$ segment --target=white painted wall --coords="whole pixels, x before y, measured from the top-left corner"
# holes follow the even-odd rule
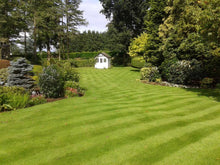
[[[100,54],[100,55],[96,57],[96,59],[95,68],[100,69],[106,69],[110,68],[110,59],[106,58],[104,55]]]

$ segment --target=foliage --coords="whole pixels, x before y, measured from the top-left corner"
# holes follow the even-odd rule
[[[140,68],[144,67],[146,63],[143,57],[141,56],[136,56],[138,57],[133,57],[131,60],[131,66],[136,68]]]
[[[65,89],[68,88],[77,88],[75,89],[79,88],[79,83],[78,82],[70,81],[65,81],[64,87]]]
[[[81,33],[77,33],[71,40],[71,44],[70,49],[71,52],[82,52],[83,54],[87,52],[97,52],[103,50],[107,50],[107,47],[109,39],[107,35],[107,32],[100,32],[92,31],[88,30]],[[83,58],[85,57],[77,56]],[[90,57],[91,59],[91,56]]]
[[[81,51],[83,52],[70,52],[69,55],[69,59],[73,59],[77,58],[88,59],[93,58],[99,54],[100,52],[101,54],[101,51],[89,52],[85,52]],[[44,59],[47,58],[47,53],[43,51],[44,52],[38,53],[38,57],[39,56]],[[51,53],[51,56],[55,58],[57,58],[57,54],[55,53]],[[67,54],[66,53],[63,55],[63,59],[66,59],[67,58]],[[108,51],[104,51],[108,54],[110,54],[112,53]]]
[[[20,3],[16,0],[1,0],[0,5],[0,19],[1,17],[0,24],[0,39],[1,37],[5,38],[10,39],[13,37],[17,37],[22,30],[22,29],[26,28],[27,24],[26,26],[23,16],[22,18],[22,12]]]
[[[147,45],[146,50],[144,53],[144,58],[145,58],[147,62],[151,63],[156,66],[160,66],[164,59],[162,55],[162,51],[159,49],[162,44],[161,39],[160,39],[158,34],[159,30],[159,25],[163,23],[163,19],[166,15],[165,11],[164,10],[166,6],[167,2],[167,0],[150,0],[149,5],[149,7],[146,13],[146,15],[144,19],[145,27],[145,31],[148,35],[148,37],[146,41]]]
[[[10,65],[10,61],[8,60],[4,60],[0,59],[0,69],[4,68],[8,68]]]
[[[95,64],[95,59],[94,58],[90,59],[85,59],[78,58],[71,60],[76,66],[77,67],[93,67]]]
[[[100,0],[101,4],[102,4],[103,10],[101,11],[107,18],[111,18],[111,22],[116,29],[120,32],[124,31],[126,29],[132,33],[134,37],[138,35],[142,32],[144,25],[144,17],[148,8],[148,1],[138,0],[135,1],[131,0],[124,1],[112,0]]]
[[[9,69],[8,84],[8,86],[17,86],[24,87],[26,89],[30,89],[34,86],[34,82],[32,78],[31,79],[30,74],[31,70],[32,72],[33,66],[27,63],[29,62],[24,58],[20,58],[14,61],[11,61],[11,66],[7,69]]]
[[[60,47],[59,45],[60,50],[64,52],[64,51],[67,52],[67,58],[69,58],[70,46],[70,41],[75,35],[77,28],[77,26],[81,25],[85,25],[87,24],[85,19],[83,17],[83,11],[79,10],[79,6],[81,2],[81,0],[65,0],[60,2],[62,2],[61,14],[63,22],[61,24],[65,26],[61,26],[60,28],[62,32],[58,33],[58,35],[60,38]],[[65,20],[67,21],[64,21]]]
[[[64,86],[65,90],[65,97],[69,97],[80,96],[84,95],[85,90],[79,86],[79,83],[72,81],[66,81]]]
[[[35,1],[29,0],[12,0],[8,1],[6,0],[2,0],[0,7],[0,15],[1,19],[0,30],[1,31],[0,36],[9,39],[14,39],[18,36],[20,32],[23,32],[22,39],[23,41],[20,39],[20,44],[23,44],[24,48],[24,54],[27,55],[28,51],[29,41],[31,41],[33,46],[33,54],[36,58],[36,51],[38,47],[40,51],[46,48],[47,50],[48,58],[50,58],[52,45],[61,51],[59,52],[69,51],[70,40],[77,31],[77,26],[81,25],[85,25],[86,22],[83,18],[83,12],[78,8],[82,0],[33,0]],[[30,35],[32,40],[28,39],[27,33],[31,34]]]
[[[201,87],[204,88],[210,88],[214,86],[214,80],[215,79],[206,77],[202,79],[201,83]]]
[[[30,99],[29,94],[24,88],[20,87],[1,87],[0,85],[0,111],[7,111],[16,109],[20,108],[24,108],[29,105],[28,104]]]
[[[127,54],[128,49],[130,42],[130,40],[134,37],[136,37],[141,34],[144,28],[144,17],[149,6],[148,7],[148,2],[149,0],[144,1],[142,0],[135,0],[137,1],[129,0],[125,1],[111,0],[100,0],[101,4],[102,4],[103,10],[101,11],[106,17],[107,18],[111,19],[110,23],[108,25],[107,37],[109,38],[107,49],[113,52],[116,54],[114,62],[118,64],[116,65],[125,65],[129,62],[130,58]]]
[[[107,49],[111,51],[110,55],[114,58],[113,60],[113,64],[116,65],[122,65],[126,66],[129,61],[130,63],[130,58],[128,54],[127,53],[128,48],[130,43],[130,41],[132,37],[132,33],[128,30],[125,27],[123,31],[120,31],[114,27],[112,23],[111,23],[109,24],[108,25],[108,29],[107,33],[108,41],[106,47]]]
[[[155,46],[156,42],[155,37],[154,39],[152,35],[148,35],[148,34],[144,32],[145,33],[143,33],[132,41],[129,47],[129,54],[131,57],[138,56],[143,56],[146,61],[146,62],[151,63],[154,65],[159,66],[161,63],[163,59],[160,51]],[[152,41],[155,40],[155,42]]]
[[[158,81],[156,82],[160,81],[160,77],[161,79],[158,68],[156,67],[145,67],[141,69],[141,80],[147,80],[151,82],[155,82]]]
[[[159,25],[163,23],[163,19],[166,15],[165,11],[164,10],[166,6],[168,0],[150,0],[149,3],[149,7],[145,16],[144,21],[146,33],[152,35],[156,40],[160,39],[158,37],[158,33]]]
[[[134,38],[129,47],[129,54],[131,57],[140,56],[144,56],[145,52],[146,52],[147,46],[148,34],[146,33],[142,33],[141,35],[136,38]]]
[[[216,85],[216,89],[220,90],[220,83],[219,83],[217,84]]]
[[[34,64],[33,69],[32,71],[34,75],[32,77],[33,80],[35,80],[35,84],[36,86],[39,82],[39,76],[43,71],[43,67],[39,65],[35,65]]]
[[[70,81],[79,82],[79,74],[74,68],[73,69],[69,63],[63,63],[65,64],[61,66],[60,69],[62,72],[63,80],[66,81]],[[70,65],[67,65],[68,64]]]
[[[73,58],[79,58],[86,59],[95,58],[95,56],[96,56],[100,53],[102,52],[73,52],[75,53],[71,53],[69,54],[69,58],[75,59]]]
[[[31,96],[31,98],[29,102],[29,106],[32,106],[42,104],[47,102],[46,98],[42,95],[34,95],[36,96]]]
[[[6,68],[2,68],[4,69],[0,69],[0,82],[3,82],[5,84],[7,82],[8,76],[8,69]]]
[[[78,95],[78,92],[76,88],[71,88],[69,87],[65,89],[65,97],[73,97]]]
[[[64,88],[64,82],[62,73],[56,65],[52,65],[43,69],[43,73],[40,75],[39,80],[39,85],[41,90],[46,97],[51,98],[55,98],[63,96]]]
[[[168,81],[172,83],[180,84],[193,85],[199,85],[199,83],[203,76],[203,70],[200,62],[194,59],[195,60],[189,61],[184,60],[182,61],[174,61],[176,60],[170,61],[166,61],[162,64],[161,69],[162,67],[162,75],[163,79]]]
[[[159,34],[163,43],[159,50],[163,51],[163,55],[166,60],[176,58],[179,60],[190,60],[195,59],[201,62],[204,70],[204,76],[213,77],[216,81],[220,80],[219,76],[217,76],[220,69],[218,64],[220,63],[219,53],[219,49],[220,45],[218,41],[220,37],[219,34],[219,21],[217,21],[219,18],[220,4],[218,0],[200,1],[188,0],[190,1],[174,0],[168,0],[168,6],[164,9],[167,15],[164,20],[164,23],[160,25]]]

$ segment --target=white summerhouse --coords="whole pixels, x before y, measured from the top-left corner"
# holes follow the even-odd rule
[[[95,68],[100,69],[107,69],[111,67],[111,56],[107,55],[109,54],[103,53],[101,53],[95,57],[96,63],[95,64]]]

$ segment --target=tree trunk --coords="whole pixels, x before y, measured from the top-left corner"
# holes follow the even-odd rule
[[[36,27],[37,29],[36,24],[36,17],[34,13],[34,27],[33,34],[34,38],[33,47],[33,51],[34,59],[36,59],[37,55],[36,56],[37,45],[36,38],[37,40],[36,33],[36,29],[37,31]]]
[[[47,43],[47,54],[48,60],[49,62],[51,58],[50,45],[51,44]]]
[[[25,58],[27,58],[27,39],[26,30],[24,33],[24,48]]]
[[[59,47],[59,61],[61,61],[61,49]]]
[[[69,20],[68,16],[69,18],[68,12],[67,10],[66,15],[66,41],[67,49],[66,51],[67,55],[68,60],[69,58]],[[66,0],[66,6],[68,6],[68,1]]]

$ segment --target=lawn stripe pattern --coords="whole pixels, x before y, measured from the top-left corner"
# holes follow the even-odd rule
[[[210,95],[203,95],[199,90],[195,90],[158,86],[154,86],[140,83],[137,79],[139,78],[139,71],[132,68],[115,68],[107,70],[98,70],[91,68],[80,68],[81,78],[80,83],[87,88],[86,96],[78,98],[71,98],[55,102],[16,111],[0,114],[0,130],[1,134],[0,143],[0,164],[13,165],[28,164],[78,164],[129,164],[133,165],[144,164],[188,164],[192,162],[194,164],[220,164],[220,108],[219,97],[210,97]]]

